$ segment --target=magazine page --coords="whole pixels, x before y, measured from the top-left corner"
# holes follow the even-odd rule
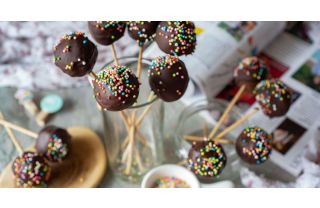
[[[280,71],[284,73],[275,74],[271,73],[275,78],[279,78],[292,90],[293,94],[292,104],[290,109],[286,116],[270,119],[261,112],[257,113],[250,122],[260,126],[272,134],[274,139],[273,144],[273,154],[271,157],[271,161],[278,165],[294,176],[298,176],[302,172],[301,160],[306,146],[318,128],[319,118],[320,114],[318,109],[320,108],[320,82],[319,78],[320,60],[320,51],[319,46],[316,41],[311,41],[307,38],[300,35],[293,31],[288,30],[282,34],[274,41],[262,52],[262,56],[267,56],[271,65],[271,71]],[[253,100],[251,108],[258,106]]]

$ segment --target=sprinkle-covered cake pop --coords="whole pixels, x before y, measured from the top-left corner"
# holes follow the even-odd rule
[[[140,46],[141,46],[146,42],[151,41],[154,39],[157,27],[159,23],[159,21],[130,21],[127,23],[128,27],[128,32],[131,38],[132,38],[137,41]]]
[[[252,92],[258,83],[262,80],[266,79],[268,74],[268,70],[263,60],[262,60],[257,57],[253,56],[254,57],[248,57],[243,59],[236,68],[235,67],[234,74],[235,80],[238,86],[242,86],[245,85],[246,87],[246,91],[251,92]]]
[[[78,77],[83,76],[91,72],[96,62],[97,57],[98,53],[96,46],[86,37],[84,33],[80,32],[72,32],[74,33],[64,35],[54,49],[54,63],[65,73],[73,77]]]
[[[259,83],[256,87],[254,91],[256,95],[256,99],[259,103],[264,113],[271,118],[285,115],[288,111],[290,107],[291,103],[292,95],[291,91],[282,81],[273,79],[271,80],[264,80]]]
[[[60,162],[66,158],[67,157],[70,150],[71,142],[71,137],[69,133],[64,129],[53,126],[47,126],[41,130],[38,136],[38,138],[36,142],[36,149],[39,154],[44,156],[47,159],[52,162]]]
[[[34,187],[46,187],[50,177],[50,171],[51,171],[50,167],[46,162],[44,158],[36,153],[32,152],[24,152],[22,155],[17,157],[14,161],[12,167],[13,172],[15,177],[16,185],[16,186],[21,187],[29,188]]]
[[[89,21],[88,24],[89,30],[94,39],[100,44],[105,45],[110,45],[121,38],[124,34],[126,25],[125,22],[121,21]]]
[[[139,83],[138,79],[132,71],[128,67],[124,66],[118,66],[112,65],[114,66],[107,66],[101,71],[97,74],[98,78],[93,81],[94,91],[95,98],[102,108],[112,111],[120,111],[125,109],[129,107],[135,103],[138,97],[139,93]]]
[[[244,129],[237,139],[236,142],[236,149],[237,153],[241,158],[242,159],[248,163],[253,164],[260,164],[266,161],[269,157],[271,153],[272,149],[272,144],[271,146],[272,138],[270,134],[269,134],[264,130],[258,127],[249,127],[245,129]]]
[[[149,83],[151,88],[158,97],[167,102],[175,101],[182,97],[186,90],[189,82],[189,77],[185,65],[178,57],[167,54],[167,55],[158,57],[153,60],[149,68],[148,75],[149,73]]]
[[[195,27],[193,22],[187,21],[165,21],[159,23],[156,33],[155,39],[160,49],[164,52],[168,54],[180,56],[183,55],[187,55],[193,53],[195,49],[196,44],[196,40]]]
[[[201,182],[213,182],[214,178],[220,175],[224,168],[227,162],[227,158],[222,146],[216,142],[212,141],[205,141],[201,142],[193,142],[193,143],[188,155],[188,166],[191,171],[195,173],[195,174]]]

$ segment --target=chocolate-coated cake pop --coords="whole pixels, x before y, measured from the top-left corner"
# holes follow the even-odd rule
[[[259,83],[256,87],[254,91],[256,95],[256,99],[259,103],[264,113],[271,118],[285,115],[288,111],[292,102],[292,95],[291,91],[282,81],[273,79],[271,80],[264,80]]]
[[[12,168],[15,178],[16,186],[21,187],[29,188],[34,187],[46,187],[50,177],[50,171],[51,171],[50,167],[46,162],[44,158],[36,153],[32,152],[25,152],[20,156],[19,156],[15,159],[13,163]]]
[[[159,23],[159,21],[130,21],[127,23],[128,27],[128,32],[131,38],[132,38],[137,41],[140,46],[141,46],[146,42],[151,41],[154,39],[157,27]]]
[[[71,137],[69,133],[64,129],[58,127],[52,126],[47,126],[40,131],[36,143],[36,149],[39,154],[44,156],[47,159],[52,162],[60,162],[66,158],[67,157],[70,150],[71,142]]]
[[[138,79],[132,71],[128,67],[124,66],[118,66],[114,65],[112,66],[107,66],[101,71],[97,74],[98,78],[93,81],[94,93],[96,100],[104,110],[105,109],[112,111],[120,111],[125,109],[129,107],[135,103],[138,97],[139,93],[139,83]]]
[[[220,175],[224,168],[227,162],[227,158],[222,146],[216,142],[212,141],[204,141],[202,142],[193,142],[191,149],[189,150],[188,159],[188,166],[191,171],[195,173],[195,174],[201,182],[212,182],[216,177]]]
[[[248,92],[252,92],[258,83],[262,80],[266,79],[268,74],[268,70],[263,60],[258,58],[259,57],[252,56],[254,57],[248,57],[243,59],[236,68],[235,67],[234,74],[235,80],[238,86],[240,87],[244,85],[246,86],[246,91]]]
[[[244,129],[237,139],[236,142],[236,149],[237,153],[240,157],[242,159],[246,162],[252,164],[260,164],[266,161],[269,157],[271,153],[272,149],[272,144],[271,146],[272,139],[270,134],[269,134],[264,130],[258,127],[249,127],[245,129]]]
[[[60,39],[59,43],[55,46],[54,51],[54,63],[65,73],[73,77],[78,77],[83,76],[91,72],[96,62],[97,57],[98,53],[96,46],[86,37],[84,33],[80,32],[75,32],[70,34],[66,34]]]
[[[121,21],[89,21],[88,24],[89,30],[94,39],[100,44],[105,45],[110,45],[121,38],[124,34],[126,25],[125,22]]]
[[[179,56],[183,55],[187,55],[193,53],[195,49],[196,44],[196,40],[195,27],[193,22],[187,21],[165,21],[159,23],[156,33],[155,39],[160,49],[165,53]]]
[[[149,73],[149,83],[151,88],[158,97],[167,102],[175,101],[182,97],[186,90],[189,82],[189,77],[185,65],[178,57],[167,54],[167,55],[158,57],[153,60],[149,68],[148,75]]]

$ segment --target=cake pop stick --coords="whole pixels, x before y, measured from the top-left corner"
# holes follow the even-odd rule
[[[39,126],[44,126],[50,114],[56,113],[62,109],[63,105],[63,100],[59,95],[51,94],[52,95],[48,95],[43,98],[40,103],[41,112],[37,115],[36,120]]]
[[[30,114],[34,116],[35,115],[39,112],[39,110],[37,106],[34,102],[33,99],[33,95],[30,91],[23,89],[18,89],[15,94],[15,98],[18,99],[19,103],[24,106],[24,107]]]
[[[126,174],[130,174],[132,165],[132,154],[134,139],[135,127],[132,125],[130,129],[129,136],[129,141],[128,145],[129,153],[125,171]]]
[[[19,153],[19,155],[22,155],[23,153],[23,147],[21,145],[18,141],[11,129],[7,126],[5,124],[5,128],[9,136],[9,137],[15,146],[17,150]],[[4,119],[3,120],[5,119],[1,111],[0,114],[0,119]]]
[[[15,130],[20,132],[24,134],[33,138],[37,138],[38,136],[38,134],[34,132],[19,126],[7,121],[3,119],[0,119],[0,124],[8,127]]]
[[[186,135],[185,134],[184,139],[190,141],[199,142],[211,140],[213,139],[209,138],[209,139],[205,137],[195,136],[190,135]],[[222,144],[234,144],[235,142],[231,140],[227,139],[219,139],[219,141],[216,140],[218,139],[214,139],[214,141],[216,141]]]
[[[210,132],[209,137],[209,138],[213,138],[216,133],[219,129],[220,127],[227,118],[228,114],[229,114],[233,107],[239,99],[242,94],[243,93],[245,89],[245,85],[242,85],[241,87],[231,101],[217,123],[212,131]]]
[[[87,74],[94,80],[96,80],[98,77],[96,73],[92,71],[91,72]]]
[[[117,55],[114,44],[111,44],[112,54],[114,61],[115,65],[119,65],[119,64],[118,60]]]
[[[137,68],[137,76],[140,81],[141,73],[141,66],[142,62],[143,50],[143,46],[140,46],[139,49],[138,59]]]
[[[137,148],[134,149],[135,156],[138,166],[139,170],[142,172],[144,169],[144,167],[143,167],[139,151],[138,152]]]
[[[214,140],[219,141],[220,141],[221,138],[228,133],[237,127],[250,118],[260,110],[256,108],[254,109],[249,113],[244,116],[228,127],[221,132],[215,137],[216,139]]]

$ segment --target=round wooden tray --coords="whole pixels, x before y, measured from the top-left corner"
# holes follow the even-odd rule
[[[78,127],[72,127],[67,129],[72,136],[72,146],[70,156],[66,160],[61,163],[51,163],[52,170],[51,174],[51,178],[48,184],[49,188],[86,188],[97,187],[105,174],[107,167],[107,157],[104,145],[98,135],[88,128]],[[0,177],[0,187],[7,188],[17,187],[15,185],[11,167],[13,162],[10,162],[3,171]],[[34,147],[28,149],[34,151]]]

